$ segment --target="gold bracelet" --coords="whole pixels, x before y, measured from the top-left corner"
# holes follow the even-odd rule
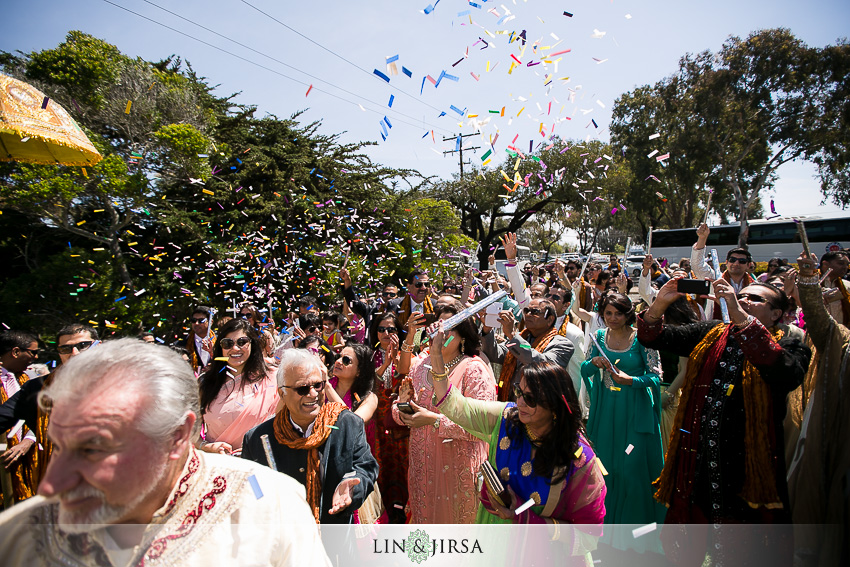
[[[402,352],[413,353],[416,346],[412,345],[408,345],[405,341],[401,343],[401,350]]]
[[[435,373],[432,369],[431,371],[431,375],[434,382],[437,382],[446,381],[448,377],[448,373],[447,371],[443,373]]]

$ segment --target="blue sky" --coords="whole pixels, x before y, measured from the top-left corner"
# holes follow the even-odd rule
[[[744,36],[760,28],[786,27],[811,46],[825,46],[848,34],[850,4],[845,0],[815,0],[807,3],[757,0],[680,2],[613,0],[555,2],[550,0],[465,1],[441,0],[428,15],[423,12],[434,0],[300,2],[249,0],[261,13],[241,0],[153,0],[160,6],[245,45],[238,45],[162,10],[145,0],[109,0],[273,70],[264,69],[132,14],[102,0],[48,1],[36,4],[18,2],[5,6],[0,29],[0,49],[30,51],[55,47],[71,29],[79,29],[117,45],[124,53],[154,61],[175,54],[191,62],[197,72],[219,86],[218,94],[240,93],[236,100],[283,118],[303,109],[302,121],[322,120],[324,133],[344,132],[342,141],[377,141],[367,151],[374,161],[445,178],[458,170],[458,156],[443,156],[441,151],[455,148],[455,141],[443,142],[441,138],[475,132],[475,113],[483,136],[466,138],[464,144],[483,148],[463,155],[477,165],[496,133],[494,167],[514,137],[520,150],[542,141],[540,126],[568,138],[599,137],[607,142],[611,108],[617,95],[675,72],[679,58],[687,52],[716,51],[729,35]],[[783,165],[774,196],[778,212],[801,214],[839,210],[834,205],[818,206],[821,197],[809,163]],[[386,59],[398,55],[397,72],[388,83],[373,74],[374,68],[388,74]],[[521,56],[518,42],[508,45],[509,32],[526,30],[527,46]],[[556,64],[526,65],[550,54],[570,49]],[[392,126],[385,141],[381,138],[384,115]],[[438,79],[443,71],[458,80],[444,77],[436,88],[425,76]],[[512,53],[522,61],[509,75]],[[402,73],[402,66],[411,71],[411,78]],[[464,112],[464,120],[451,106]]]

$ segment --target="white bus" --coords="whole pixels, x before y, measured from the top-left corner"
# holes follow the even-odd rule
[[[755,262],[765,262],[774,257],[786,259],[791,263],[795,262],[802,249],[796,223],[790,216],[768,220],[762,219],[749,221],[749,237],[747,247]],[[850,216],[809,215],[805,217],[797,217],[804,221],[811,251],[820,257],[826,251],[844,248],[850,245]],[[691,249],[697,238],[695,227],[690,229],[653,230],[650,254],[655,258],[665,258],[670,262],[677,262],[682,258],[690,258]],[[707,249],[717,249],[719,260],[723,262],[728,251],[737,247],[740,223],[710,227],[710,233],[706,245]]]

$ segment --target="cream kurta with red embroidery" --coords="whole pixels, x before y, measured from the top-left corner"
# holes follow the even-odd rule
[[[158,511],[145,531],[142,543],[131,550],[116,550],[114,542],[102,529],[78,536],[64,533],[56,523],[59,504],[41,497],[34,497],[0,514],[0,554],[4,565],[49,566],[67,565],[76,566],[133,565],[153,567],[164,566],[246,566],[251,565],[288,566],[330,566],[313,517],[307,505],[303,486],[289,477],[252,462],[228,456],[200,452],[192,449],[179,481],[163,507]]]

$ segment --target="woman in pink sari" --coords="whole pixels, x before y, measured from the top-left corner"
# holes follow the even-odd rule
[[[416,329],[424,325],[424,315],[413,313],[408,321],[409,331],[401,352],[399,372],[404,374],[409,366],[409,380],[415,392],[420,409],[412,415],[401,413],[397,404],[393,404],[393,417],[397,423],[411,427],[408,480],[411,523],[456,524],[474,523],[478,504],[476,480],[479,466],[487,457],[487,445],[441,414],[432,402],[432,384],[429,379],[430,356],[425,353],[411,360],[412,342]],[[496,400],[495,379],[489,365],[478,357],[480,342],[479,334],[471,320],[467,319],[449,333],[443,350],[450,382],[468,398],[487,401]],[[444,305],[442,301],[435,306],[435,315],[445,320],[464,308],[456,299]]]
[[[250,322],[244,319],[232,319],[221,328],[213,350],[214,358],[210,367],[200,378],[199,384],[204,443],[201,447],[204,451],[229,454],[240,454],[244,433],[274,416],[279,397],[274,369],[267,366],[263,357],[262,340]]]

